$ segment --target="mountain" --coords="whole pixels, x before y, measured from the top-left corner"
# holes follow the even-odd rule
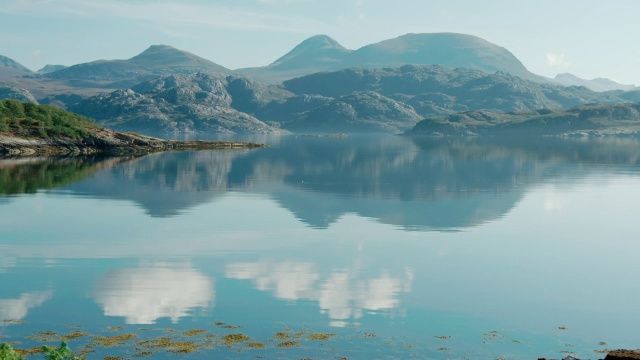
[[[353,51],[345,48],[336,41],[328,36],[324,35],[316,35],[305,40],[292,50],[269,65],[265,67],[238,69],[236,72],[270,82],[276,82],[316,72],[330,70],[336,70],[344,67],[348,57]]]
[[[184,74],[166,75],[138,84],[130,89],[117,91],[92,97],[80,102],[73,110],[81,114],[95,118],[101,125],[124,131],[136,131],[155,134],[164,132],[213,133],[286,133],[234,108],[234,103],[238,97],[239,108],[250,108],[258,104],[264,96],[267,100],[271,95],[269,90],[247,80],[218,73]]]
[[[81,86],[101,86],[115,88],[125,88],[134,84],[160,76],[171,74],[180,74],[200,72],[217,72],[230,74],[231,70],[190,53],[165,45],[154,45],[135,57],[127,60],[102,60],[76,65],[44,75],[52,79],[63,80]]]
[[[286,81],[282,84],[283,88],[296,95],[268,103],[254,115],[264,121],[280,121],[283,128],[294,131],[345,131],[349,132],[371,130],[372,121],[379,123],[373,128],[393,132],[409,127],[421,117],[444,116],[471,110],[483,110],[491,112],[514,112],[539,109],[555,109],[593,102],[606,103],[622,103],[627,101],[613,94],[595,92],[579,87],[567,88],[559,85],[541,84],[504,73],[487,74],[481,71],[462,68],[452,69],[436,65],[406,65],[398,68],[370,69],[360,68],[318,73]]]
[[[545,83],[548,79],[529,72],[519,60],[506,49],[475,36],[452,33],[429,33],[425,34],[407,34],[396,38],[365,46],[355,51],[346,49],[337,42],[326,35],[314,36],[304,41],[287,54],[268,66],[263,67],[239,69],[236,72],[274,82],[278,82],[322,71],[349,68],[374,68],[397,67],[407,64],[436,64],[451,68],[461,67],[479,70],[489,73],[501,71],[530,80]]]
[[[451,115],[447,117],[426,119],[420,122],[406,134],[413,135],[429,135],[433,136],[454,135],[499,135],[512,134],[529,136],[536,135],[563,135],[584,136],[621,135],[640,136],[640,103],[628,103],[609,105],[593,104],[581,105],[568,109],[531,111],[518,113],[493,113],[486,111],[472,111]]]
[[[465,111],[479,111],[504,113],[546,109],[557,109],[589,103],[624,103],[630,100],[620,98],[626,93],[596,93],[585,88],[536,83],[505,73],[488,74],[481,71],[462,68],[452,69],[436,65],[406,65],[399,68],[371,69],[348,69],[331,72],[322,72],[286,81],[280,86],[266,86],[244,77],[215,73],[180,74],[165,76],[144,82],[131,88],[89,98],[71,109],[86,116],[96,118],[102,125],[122,130],[154,134],[161,132],[236,133],[276,133],[290,131],[298,133],[350,133],[373,132],[399,133],[410,129],[422,119],[446,116]]]
[[[583,79],[569,73],[563,73],[557,75],[554,79],[554,81],[562,85],[567,86],[584,86],[588,88],[593,91],[600,92],[616,90],[622,90],[627,91],[635,89],[635,85],[626,85],[618,83],[610,79],[604,78],[597,78],[590,80]]]
[[[0,55],[0,78],[5,77],[13,77],[27,75],[32,73],[32,71],[26,67],[15,61],[7,57]]]
[[[45,74],[60,70],[67,68],[67,66],[63,65],[53,65],[47,64],[49,65],[45,65],[44,67],[37,71],[37,73],[41,74]]]

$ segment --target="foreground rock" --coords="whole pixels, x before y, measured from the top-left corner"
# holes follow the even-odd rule
[[[97,131],[89,137],[80,139],[50,139],[28,138],[0,135],[0,155],[26,156],[39,155],[62,155],[85,154],[110,154],[114,155],[148,153],[155,152],[177,150],[233,149],[263,148],[268,146],[263,144],[229,141],[185,141],[165,140],[132,133],[121,133],[106,129],[102,129]]]
[[[620,349],[622,350],[611,350],[603,360],[636,360],[640,359],[640,350],[626,350]],[[581,360],[572,356],[568,356],[562,360]],[[552,360],[545,358],[540,358],[537,360]]]

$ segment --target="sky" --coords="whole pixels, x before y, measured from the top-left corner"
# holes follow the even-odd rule
[[[155,44],[164,44],[188,51],[231,69],[267,65],[286,53],[306,38],[319,34],[329,35],[347,48],[353,49],[409,33],[455,32],[475,35],[508,49],[532,72],[550,77],[566,71],[586,79],[605,77],[626,84],[640,85],[640,47],[638,41],[640,30],[640,0],[394,0],[83,0],[0,0],[0,54],[11,58],[35,71],[47,64],[71,65],[102,59],[129,59]]]

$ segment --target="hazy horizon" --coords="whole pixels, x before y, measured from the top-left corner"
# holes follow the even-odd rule
[[[608,2],[590,0],[579,3],[559,3],[548,0],[503,4],[495,1],[479,3],[468,0],[455,0],[444,3],[411,0],[389,3],[379,0],[352,0],[340,2],[336,0],[221,0],[214,3],[201,0],[191,0],[178,3],[170,1],[139,1],[133,4],[120,0],[81,1],[77,0],[8,0],[0,10],[0,31],[11,36],[0,37],[0,53],[36,71],[48,64],[71,65],[103,59],[128,59],[140,53],[152,45],[165,44],[190,52],[231,69],[268,65],[311,35],[326,34],[348,48],[353,49],[410,33],[453,32],[474,35],[508,49],[532,72],[548,77],[567,72],[586,79],[609,78],[624,84],[640,84],[640,74],[635,71],[640,51],[632,46],[634,35],[640,32],[640,25],[634,19],[640,8],[635,0]]]

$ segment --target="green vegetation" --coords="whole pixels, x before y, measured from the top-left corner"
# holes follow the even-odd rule
[[[24,358],[17,353],[9,344],[3,343],[1,344],[0,345],[0,360],[23,360]]]
[[[89,118],[60,109],[52,106],[44,105],[37,105],[30,103],[24,103],[14,100],[0,100],[0,133],[6,133],[22,137],[35,137],[42,138],[49,137],[54,138],[59,137],[76,139],[91,136],[90,130],[97,128]]]
[[[81,360],[85,358],[81,357],[77,357],[72,354],[70,349],[64,340],[58,348],[50,346],[44,346],[43,348],[46,360]]]

